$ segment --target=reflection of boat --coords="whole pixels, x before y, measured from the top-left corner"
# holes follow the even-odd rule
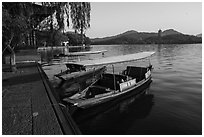
[[[143,133],[144,135],[146,130],[147,132],[148,130],[147,129],[151,130],[151,127],[147,125],[152,121],[148,119],[150,115],[151,118],[151,111],[154,105],[154,95],[150,93],[148,94],[144,94],[132,96],[128,98],[115,102],[112,106],[107,109],[102,110],[95,115],[90,116],[91,112],[95,113],[94,112],[99,109],[95,108],[91,110],[93,111],[88,112],[84,109],[78,113],[76,113],[72,116],[80,129],[81,133],[87,135],[87,134],[108,135],[122,135],[126,134],[130,135],[141,134],[140,130],[141,131],[145,131]],[[133,102],[129,103],[125,103],[127,102],[133,98],[135,98]],[[124,109],[124,103],[125,105],[126,109],[121,111],[121,104]],[[89,118],[85,116],[90,115]],[[83,111],[87,113],[82,113]],[[110,103],[106,103],[107,105]]]
[[[147,83],[151,80],[151,71],[152,65],[147,66],[149,67],[141,67],[129,66],[124,70],[122,74],[117,74],[105,73],[101,75],[100,79],[99,79],[88,87],[80,92],[77,93],[70,97],[63,99],[64,101],[81,108],[88,108],[114,99],[130,92],[134,90],[135,93],[140,93],[136,89]],[[74,64],[79,64],[85,66],[94,66],[111,64],[116,63],[120,63],[137,60],[144,59],[154,54],[154,52],[143,52],[139,53],[120,56],[111,57],[94,60],[82,61]],[[114,72],[114,67],[113,70]]]
[[[99,106],[97,106],[90,108],[87,109],[75,108],[75,110],[69,110],[72,112],[72,116],[78,124],[79,123],[83,123],[83,121],[86,121],[98,115],[102,115],[105,113],[111,113],[113,112],[118,114],[124,113],[129,110],[135,110],[136,112],[135,114],[137,115],[137,119],[146,117],[149,113],[151,109],[153,104],[152,99],[153,99],[153,95],[152,94],[148,94],[149,86],[150,88],[151,81],[138,88],[137,90],[139,90],[140,94],[135,94],[135,92],[132,92],[126,96],[123,96],[112,101],[104,103]]]
[[[153,96],[152,94],[148,94],[149,86],[150,88],[150,82],[149,85],[148,85],[143,88],[141,88],[142,92],[139,96],[133,96],[129,98],[124,101],[120,102],[120,104],[118,106],[120,113],[126,112],[126,111],[132,107],[136,108],[138,109],[136,109],[139,113],[136,113],[140,115],[137,115],[137,118],[143,118],[147,116],[148,115],[153,104],[152,100]],[[141,113],[140,110],[141,109],[145,110],[146,111],[141,111]],[[139,114],[142,113],[142,114],[143,115]]]

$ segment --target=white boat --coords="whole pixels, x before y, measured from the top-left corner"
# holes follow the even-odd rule
[[[135,90],[151,80],[151,71],[152,65],[148,64],[150,65],[146,67],[142,67],[128,66],[121,74],[107,73],[103,73],[98,80],[89,86],[85,89],[69,97],[63,99],[63,102],[64,101],[73,106],[76,106],[80,108],[87,108],[101,104],[114,99],[128,93],[132,91],[137,92],[137,90]],[[149,57],[153,55],[155,52],[140,52],[142,53],[137,53],[133,54],[118,56],[104,58],[96,60],[90,60],[75,62],[75,64],[81,65],[86,67],[89,66],[104,66],[112,64],[127,62],[132,61],[144,59]],[[114,72],[114,67],[113,70]]]
[[[103,50],[99,51],[91,51],[77,52],[70,52],[64,55],[65,56],[82,56],[90,54],[101,54],[99,53],[105,54],[103,53],[107,52],[107,50]]]

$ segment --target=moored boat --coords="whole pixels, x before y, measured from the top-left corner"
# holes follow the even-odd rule
[[[127,66],[127,67],[121,74],[107,73],[103,73],[98,80],[89,86],[85,89],[67,98],[65,98],[62,100],[74,106],[76,106],[82,108],[87,108],[101,104],[107,102],[116,98],[124,95],[132,91],[137,92],[137,90],[135,90],[151,80],[151,71],[152,65],[148,64],[150,65],[146,67]],[[92,66],[105,65],[119,63],[143,59],[149,57],[155,53],[153,52],[144,52],[140,53],[132,54],[121,56],[111,57],[99,59],[100,60],[84,61],[78,62],[75,64],[80,64],[84,66]]]
[[[128,108],[132,106],[133,107],[137,110],[134,111],[141,111],[142,108],[142,112],[138,113],[137,114],[141,115],[138,117],[145,117],[150,110],[152,105],[152,99],[153,95],[149,92],[149,89],[151,85],[151,81],[150,81],[145,84],[141,86],[142,87],[136,89],[138,93],[135,93],[134,90],[130,92],[124,96],[121,96],[111,101],[106,102],[99,105],[94,106],[89,108],[84,109],[82,108],[78,108],[72,107],[69,111],[74,119],[75,119],[76,123],[82,123],[88,119],[92,118],[95,116],[99,116],[102,114],[107,113],[111,111],[120,111],[117,113],[121,113],[123,111],[125,112],[127,109]]]
[[[89,86],[100,78],[100,75],[104,73],[106,71],[106,67],[104,66],[95,68],[91,68],[87,69],[83,66],[81,65],[76,65],[71,63],[67,63],[66,66],[67,66],[67,70],[58,74],[54,75],[60,80],[56,88],[58,90],[61,97],[62,98],[68,97],[78,92],[79,92]]]

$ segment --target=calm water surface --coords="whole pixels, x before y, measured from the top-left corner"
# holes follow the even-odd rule
[[[104,56],[110,56],[126,54],[144,51],[156,51],[156,54],[151,59],[151,63],[153,64],[152,83],[146,89],[146,94],[141,97],[131,97],[118,102],[113,106],[97,114],[85,119],[80,120],[80,115],[75,119],[83,134],[159,134],[201,134],[202,128],[202,44],[188,44],[186,45],[111,45],[101,45],[93,46],[92,50],[109,50]],[[94,57],[97,55],[90,55]]]
[[[144,88],[145,94],[138,96],[132,96],[114,103],[108,107],[89,117],[88,116],[90,112],[76,112],[76,116],[74,118],[83,134],[136,134],[142,134],[146,135],[151,134],[162,134],[166,135],[171,134],[201,134],[202,128],[202,44],[189,44],[179,45],[173,44],[175,45],[101,45],[93,46],[90,50],[94,51],[97,50],[109,50],[105,54],[105,56],[111,56],[127,54],[145,51],[156,51],[156,54],[151,58],[151,62],[154,68],[152,74],[152,83]],[[97,58],[101,55],[88,55],[80,59],[90,59]],[[116,70],[123,69],[128,64],[119,64]],[[95,109],[91,112],[98,112]],[[88,117],[83,118],[84,116]]]

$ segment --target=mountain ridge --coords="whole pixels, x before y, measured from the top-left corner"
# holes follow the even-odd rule
[[[161,38],[159,41],[158,34],[159,33],[151,32],[138,32],[134,30],[130,30],[120,34],[112,36],[100,38],[97,38],[91,39],[91,43],[94,45],[105,44],[142,44],[161,43],[160,42],[169,44],[174,43],[172,44],[181,43],[197,43],[202,42],[202,38],[200,39],[198,39],[199,37],[184,34],[173,29],[166,29],[168,30],[161,31]]]
[[[202,33],[198,34],[196,36],[198,37],[202,37]]]
[[[172,35],[177,34],[182,34],[182,33],[177,31],[173,29],[166,29],[168,30],[164,30],[162,33],[162,36]]]

